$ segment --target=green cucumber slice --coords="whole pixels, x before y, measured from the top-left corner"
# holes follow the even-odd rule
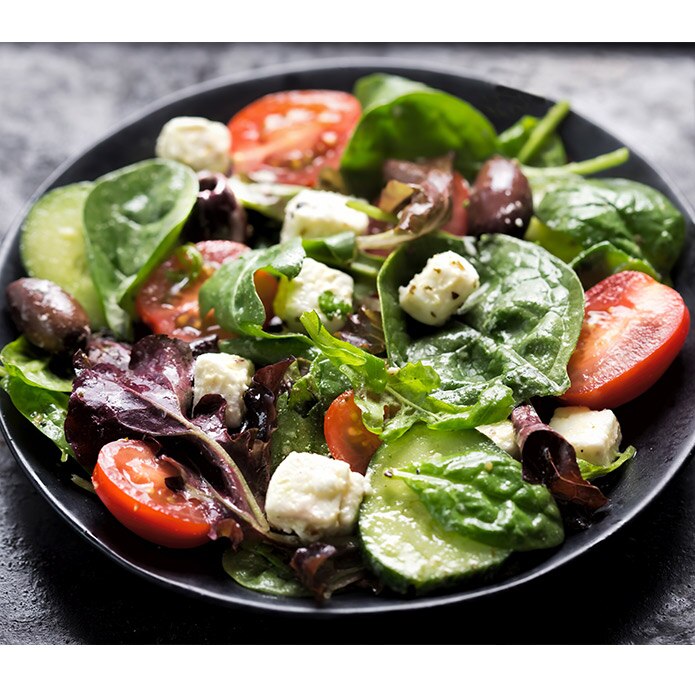
[[[436,523],[413,490],[403,480],[386,477],[385,472],[411,463],[423,461],[435,454],[445,456],[457,454],[460,450],[459,432],[432,431],[424,426],[415,426],[398,439],[379,448],[371,462],[367,475],[371,490],[362,503],[358,522],[360,538],[367,561],[384,583],[397,592],[405,593],[411,590],[420,593],[445,585],[454,584],[464,579],[487,571],[501,564],[511,552],[478,543],[453,532],[446,531]]]
[[[105,321],[102,306],[88,268],[83,230],[83,214],[84,202],[93,187],[93,183],[81,182],[51,190],[33,206],[23,224],[20,241],[20,252],[23,264],[30,276],[50,280],[72,295],[82,304],[90,319],[93,328],[104,327]]]

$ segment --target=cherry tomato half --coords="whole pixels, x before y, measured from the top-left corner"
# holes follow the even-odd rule
[[[470,186],[460,173],[454,170],[453,179],[452,206],[452,214],[448,223],[441,228],[455,236],[465,236],[468,230],[468,213],[466,204],[470,197]]]
[[[361,110],[359,101],[349,93],[327,90],[295,90],[266,95],[244,108],[231,119],[228,125],[232,136],[232,155],[235,173],[251,173],[261,171],[272,174],[274,180],[278,182],[310,186],[316,185],[322,168],[337,168],[343,151],[360,116]]]
[[[124,439],[107,444],[101,449],[92,477],[92,482],[98,496],[114,517],[126,527],[145,539],[160,545],[173,548],[191,548],[208,542],[210,529],[210,518],[205,504],[181,491],[174,491],[167,487],[165,480],[180,474],[170,461],[159,458],[147,444],[141,441]]]
[[[340,395],[331,403],[324,417],[324,434],[331,454],[334,458],[347,462],[352,470],[364,474],[373,455],[381,444],[380,438],[366,428],[362,420],[362,414],[354,399],[354,392],[350,390]]]
[[[200,319],[198,297],[201,286],[224,262],[234,259],[250,249],[243,244],[224,240],[206,240],[195,244],[203,259],[203,266],[192,279],[186,277],[180,254],[175,254],[155,269],[136,296],[136,313],[155,333],[169,335],[185,341],[191,341],[203,336],[215,334],[221,337],[230,337],[215,322],[214,313],[204,320]],[[274,277],[264,271],[256,271],[254,278],[258,293],[264,305],[268,319],[272,316],[272,306],[278,284]]]
[[[642,272],[624,271],[610,276],[587,291],[584,322],[576,349],[569,362],[570,389],[562,396],[563,402],[598,409],[617,407],[640,395],[658,380],[681,350],[689,331],[690,315],[681,296],[677,291],[658,282]]]

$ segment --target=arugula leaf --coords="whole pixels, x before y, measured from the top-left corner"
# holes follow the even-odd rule
[[[582,477],[588,481],[602,477],[616,470],[624,465],[636,455],[636,450],[634,446],[630,446],[620,453],[612,463],[608,465],[594,465],[582,459],[577,459],[578,466]]]
[[[121,338],[131,335],[130,311],[134,292],[175,245],[178,235],[196,200],[198,192],[198,178],[190,168],[174,161],[153,158],[110,173],[97,180],[85,203],[84,212],[85,240],[89,269],[101,300],[109,327]]]
[[[520,464],[488,439],[475,430],[459,432],[460,451],[456,456],[434,456],[428,460],[405,465],[391,470],[393,478],[402,479],[418,496],[432,516],[445,530],[455,532],[490,546],[519,551],[554,547],[564,540],[564,532],[560,512],[548,489],[543,486],[529,484],[523,480]]]
[[[347,378],[355,392],[355,400],[362,411],[363,422],[369,430],[381,436],[384,441],[395,439],[417,422],[426,423],[431,429],[446,430],[468,427],[499,421],[506,417],[513,407],[511,392],[500,384],[488,387],[471,405],[453,405],[432,397],[440,382],[435,370],[421,363],[410,363],[398,369],[388,369],[385,361],[334,337],[323,327],[317,314],[312,312],[301,315],[301,321],[315,345]]]
[[[622,179],[583,180],[574,178],[568,180],[546,192],[536,209],[535,215],[553,234],[538,242],[550,246],[556,254],[565,255],[569,252],[573,257],[599,243],[607,241],[634,258],[647,260],[661,275],[668,275],[683,247],[685,235],[685,222],[682,215],[663,194],[643,184]]]
[[[643,272],[660,281],[661,277],[647,260],[633,257],[609,242],[605,241],[593,246],[579,254],[570,264],[579,277],[585,290],[590,288],[610,275],[626,270],[634,270]]]
[[[249,544],[245,543],[237,550],[229,549],[224,553],[222,561],[224,570],[235,582],[244,587],[265,594],[292,597],[306,597],[310,595],[309,591],[301,584],[293,570],[278,551],[268,545],[261,543]]]
[[[539,247],[504,235],[483,235],[477,243],[443,234],[434,234],[406,245],[388,258],[378,279],[384,330],[389,358],[396,365],[418,361],[433,368],[441,379],[441,385],[431,394],[435,398],[456,405],[475,403],[485,392],[499,392],[501,387],[508,387],[516,402],[535,396],[562,394],[569,385],[566,366],[578,338],[584,315],[584,297],[580,282],[571,269]],[[479,271],[481,286],[467,301],[460,314],[445,327],[432,333],[432,329],[412,321],[401,308],[398,299],[398,290],[423,268],[430,256],[450,249],[467,258]]]
[[[350,191],[368,198],[377,192],[382,182],[382,164],[389,158],[409,160],[441,156],[453,151],[455,158],[455,168],[468,177],[472,177],[478,164],[490,157],[496,150],[496,134],[494,128],[485,116],[465,101],[417,82],[393,75],[377,73],[363,78],[356,83],[354,91],[363,108],[362,116],[342,156],[341,170]]]
[[[528,142],[530,137],[539,124],[539,118],[529,115],[524,115],[513,125],[498,135],[498,146],[500,153],[509,158],[517,158],[522,149]],[[534,156],[527,161],[529,165],[538,167],[561,166],[567,162],[566,152],[562,141],[557,133],[550,133],[543,144]]]
[[[265,308],[256,290],[253,276],[257,271],[264,270],[290,279],[296,277],[300,272],[305,256],[301,241],[297,238],[268,248],[251,250],[239,257],[224,264],[202,286],[199,293],[199,301],[202,317],[214,309],[217,322],[225,330],[244,336],[277,340],[281,338],[292,339],[295,345],[306,343],[306,338],[300,334],[284,334],[280,336],[266,332],[263,328],[266,317]]]

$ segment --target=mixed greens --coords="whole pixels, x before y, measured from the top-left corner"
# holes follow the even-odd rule
[[[59,448],[64,470],[77,463],[90,475],[98,498],[128,529],[160,546],[191,547],[222,540],[224,569],[238,584],[268,595],[328,597],[349,586],[419,593],[498,570],[513,554],[558,547],[572,528],[589,526],[597,511],[609,505],[600,482],[636,455],[631,445],[620,451],[620,424],[611,410],[650,388],[677,355],[688,331],[689,311],[668,282],[685,240],[685,219],[664,195],[641,183],[615,178],[587,178],[627,160],[626,148],[579,163],[568,163],[560,128],[570,106],[560,102],[543,115],[524,115],[499,134],[485,115],[460,98],[398,76],[377,74],[359,80],[352,95],[319,89],[267,95],[232,117],[228,127],[190,116],[170,121],[153,147],[153,158],[86,182],[55,189],[38,201],[24,223],[20,248],[28,275],[7,287],[8,307],[22,335],[0,351],[2,386],[18,410]]]

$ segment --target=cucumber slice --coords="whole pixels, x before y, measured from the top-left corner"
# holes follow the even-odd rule
[[[84,203],[93,187],[92,183],[82,182],[55,189],[43,196],[32,208],[23,224],[20,242],[20,251],[23,264],[30,276],[50,280],[72,295],[82,304],[90,319],[93,328],[104,327],[105,321],[102,306],[88,268],[82,222]]]
[[[459,432],[433,431],[423,426],[415,426],[400,438],[379,448],[371,462],[367,475],[372,492],[364,498],[359,517],[359,534],[367,560],[386,585],[398,592],[404,593],[411,589],[420,593],[479,574],[500,564],[511,552],[481,544],[455,533],[446,531],[435,522],[417,496],[403,481],[385,476],[385,471],[415,462],[420,462],[435,454],[445,456],[458,454],[460,450]]]

